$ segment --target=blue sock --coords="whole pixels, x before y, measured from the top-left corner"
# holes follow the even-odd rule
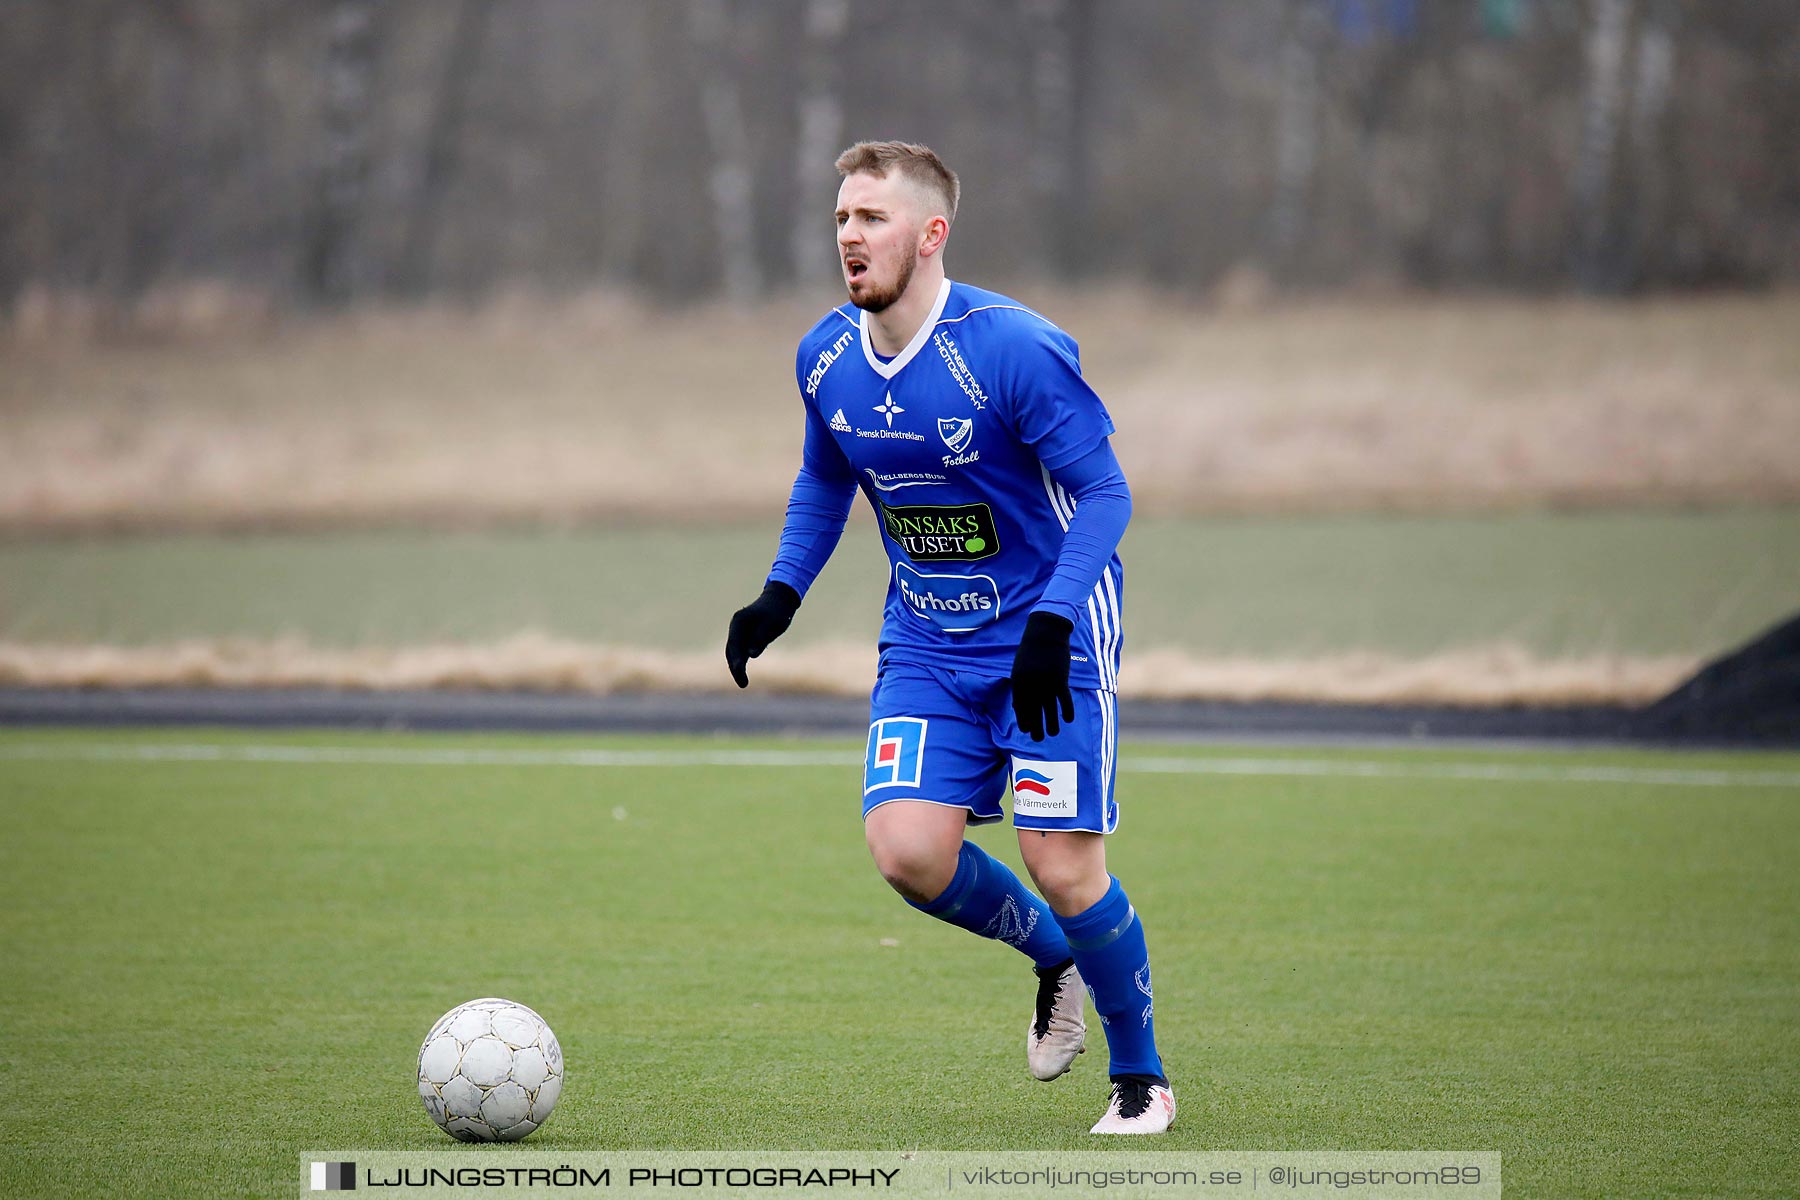
[[[1150,970],[1143,928],[1119,881],[1113,877],[1107,894],[1091,908],[1074,916],[1057,918],[1101,1020],[1111,1056],[1110,1075],[1165,1076],[1156,1048]]]
[[[1003,941],[1024,953],[1040,968],[1058,965],[1072,957],[1061,927],[1045,902],[1024,886],[1015,874],[1005,865],[966,840],[962,843],[955,875],[943,893],[927,904],[912,904],[922,912],[986,938]]]

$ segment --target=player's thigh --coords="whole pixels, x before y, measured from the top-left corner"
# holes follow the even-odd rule
[[[889,882],[927,900],[941,893],[954,877],[969,815],[963,808],[903,800],[882,804],[870,812],[865,820],[865,840],[879,871]]]
[[[951,672],[900,663],[885,667],[871,695],[871,721],[865,757],[863,812],[866,821],[883,808],[905,801],[953,810],[954,819],[977,825],[1002,820],[1001,798],[1006,782],[1005,759],[994,743],[986,713],[971,702],[960,681]]]

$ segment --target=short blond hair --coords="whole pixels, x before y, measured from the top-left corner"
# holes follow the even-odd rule
[[[925,145],[898,141],[862,141],[851,146],[836,159],[835,166],[842,177],[865,173],[884,178],[892,171],[935,194],[945,207],[944,215],[949,222],[954,221],[960,196],[960,183],[957,175],[946,166],[938,155]]]

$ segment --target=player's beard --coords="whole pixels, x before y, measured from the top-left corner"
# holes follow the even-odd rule
[[[917,247],[909,245],[900,265],[896,280],[891,288],[876,290],[866,290],[860,298],[851,292],[852,303],[858,308],[873,313],[882,312],[898,300],[906,291],[914,274],[918,259]]]

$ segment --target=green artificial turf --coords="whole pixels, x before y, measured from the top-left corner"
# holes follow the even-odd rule
[[[1800,507],[1682,512],[1521,513],[1486,516],[1383,516],[1139,519],[1126,535],[1126,633],[1132,647],[1176,647],[1201,655],[1306,656],[1361,649],[1413,656],[1474,644],[1512,642],[1545,656],[1714,654],[1792,613],[1800,592]],[[730,612],[756,595],[776,547],[777,522],[726,526],[638,525],[570,531],[443,532],[403,530],[312,535],[176,536],[0,542],[0,641],[143,644],[193,637],[302,637],[316,644],[385,646],[498,639],[528,628],[583,641],[684,650],[716,647]],[[869,642],[877,631],[887,568],[876,532],[859,502],[855,518],[788,637],[793,644],[838,638]]]
[[[540,1010],[567,1050],[567,1088],[531,1148],[1084,1148],[1107,1091],[1100,1041],[1069,1076],[1048,1086],[1027,1078],[1020,1044],[1033,986],[1022,958],[908,910],[878,880],[861,845],[855,745],[816,743],[315,734],[0,731],[0,1083],[8,1102],[0,1169],[6,1194],[291,1194],[299,1151],[325,1147],[506,1153],[453,1144],[429,1123],[414,1094],[414,1055],[433,1019],[464,999],[502,994]],[[1586,752],[1126,749],[1120,787],[1125,820],[1108,853],[1147,924],[1156,972],[1158,1034],[1182,1107],[1166,1149],[1498,1149],[1509,1196],[1794,1194],[1800,1173],[1800,756]],[[672,765],[543,765],[572,749],[664,750]],[[200,747],[255,760],[93,759],[105,747]],[[679,765],[688,750],[795,751],[785,765]],[[482,765],[410,760],[480,748],[532,758]],[[292,761],[334,747],[399,761]],[[1011,832],[979,832],[982,845],[1016,864]]]

